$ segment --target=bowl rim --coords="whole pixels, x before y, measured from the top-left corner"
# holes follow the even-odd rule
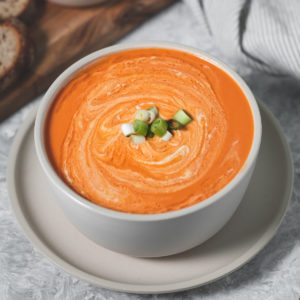
[[[177,218],[185,215],[190,214],[209,206],[223,198],[229,192],[242,181],[255,162],[258,154],[261,141],[262,129],[261,118],[258,106],[255,97],[243,79],[227,65],[218,59],[203,51],[193,47],[171,42],[155,41],[140,41],[138,42],[129,42],[115,45],[98,50],[82,58],[70,66],[58,76],[48,89],[42,99],[39,105],[34,128],[34,137],[36,153],[41,166],[46,176],[55,188],[81,206],[96,213],[115,219],[133,221],[143,221],[147,222]],[[44,127],[49,108],[59,92],[66,85],[75,77],[81,69],[92,63],[101,57],[111,54],[127,50],[144,48],[158,48],[182,51],[196,56],[216,66],[221,69],[233,79],[239,86],[245,95],[247,99],[252,113],[254,125],[254,132],[252,144],[246,160],[238,173],[221,190],[204,200],[191,206],[174,211],[154,214],[139,214],[123,212],[99,206],[79,195],[72,189],[57,175],[48,158],[44,141]]]

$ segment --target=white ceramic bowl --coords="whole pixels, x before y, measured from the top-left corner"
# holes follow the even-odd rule
[[[261,120],[259,110],[254,96],[244,81],[226,65],[208,54],[196,49],[178,44],[162,42],[136,42],[134,43],[122,44],[106,48],[95,52],[79,60],[62,73],[49,88],[42,100],[37,115],[35,126],[35,143],[37,155],[41,166],[52,188],[61,207],[74,226],[90,239],[102,246],[112,250],[134,256],[145,257],[159,257],[178,253],[194,247],[202,243],[211,237],[221,229],[231,217],[240,203],[250,180],[256,161],[261,139]],[[55,172],[46,154],[44,139],[44,132],[45,120],[49,109],[58,92],[74,77],[79,70],[103,56],[123,50],[138,48],[148,48],[151,47],[175,49],[194,54],[219,67],[232,77],[243,91],[249,102],[253,114],[254,124],[254,138],[248,157],[244,165],[237,175],[221,190],[209,198],[195,205],[179,210],[166,213],[145,215],[125,213],[112,210],[96,205],[80,196],[66,185]]]

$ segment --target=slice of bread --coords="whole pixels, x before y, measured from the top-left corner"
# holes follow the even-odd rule
[[[0,0],[0,20],[5,20],[11,17],[17,17],[21,19],[21,20],[25,22],[30,21],[30,18],[35,14],[36,8],[36,1],[34,0]]]
[[[0,25],[0,93],[10,85],[27,69],[31,66],[34,60],[34,49],[32,41],[28,31],[26,27],[22,22],[14,18],[10,18]]]

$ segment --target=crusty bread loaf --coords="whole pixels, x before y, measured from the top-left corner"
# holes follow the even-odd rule
[[[21,19],[21,20],[25,22],[30,21],[30,19],[34,14],[36,10],[36,1],[34,0],[0,0],[0,20],[5,20],[11,17],[17,17]]]
[[[34,49],[33,44],[28,31],[25,25],[19,20],[14,18],[10,18],[0,25],[0,93],[5,89],[19,77],[26,69],[32,65],[34,58]]]

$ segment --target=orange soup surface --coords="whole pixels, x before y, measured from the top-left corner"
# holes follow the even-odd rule
[[[253,139],[253,117],[246,96],[232,78],[216,66],[191,54],[175,50],[151,48],[124,51],[109,55],[96,61],[77,74],[60,92],[50,110],[47,121],[46,132],[46,147],[51,163],[62,180],[80,195],[92,202],[106,208],[129,213],[148,214],[162,213],[181,209],[203,201],[217,192],[230,182],[243,166],[249,153]],[[183,129],[173,131],[173,137],[167,142],[156,136],[141,144],[134,144],[122,134],[121,124],[134,122],[134,113],[139,109],[146,109],[151,106],[156,106],[162,119],[171,119],[180,108],[186,110],[194,119]]]

